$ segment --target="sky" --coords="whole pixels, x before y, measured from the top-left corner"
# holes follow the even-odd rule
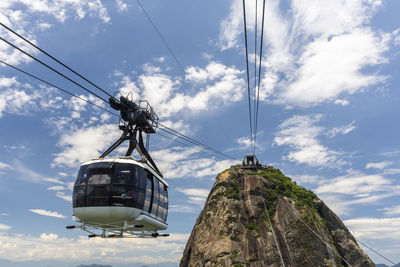
[[[136,1],[101,0],[1,0],[0,5],[0,21],[27,38],[110,93],[130,94],[134,100],[148,100],[163,124],[231,156],[234,160],[190,146],[185,146],[156,134],[150,137],[150,152],[169,184],[168,238],[148,239],[88,239],[84,232],[64,229],[72,223],[72,188],[80,163],[98,156],[119,137],[118,118],[81,100],[72,97],[1,64],[0,69],[0,252],[0,264],[7,266],[74,266],[84,263],[101,263],[116,266],[177,266],[187,240],[218,173],[241,161],[245,155],[251,153],[243,24],[242,0],[214,1],[151,0],[141,2],[179,62],[175,60],[150,23]],[[400,0],[266,0],[266,8],[256,154],[261,163],[276,167],[299,184],[315,192],[344,222],[358,240],[382,253],[394,262],[400,262],[400,152],[398,115],[400,111],[400,76],[400,23],[398,15]],[[107,108],[106,104],[0,41],[0,59],[16,66],[98,105]],[[252,104],[254,99],[254,62],[260,58],[254,55],[255,1],[246,0]],[[107,97],[1,27],[1,36],[105,97]],[[362,247],[376,263],[389,263],[366,248]],[[260,30],[262,1],[258,1],[258,30]],[[123,145],[114,155],[125,153]]]

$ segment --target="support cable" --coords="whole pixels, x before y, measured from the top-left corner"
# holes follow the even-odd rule
[[[40,78],[23,70],[16,67],[1,60],[0,59],[0,63],[4,64],[14,69],[31,77],[37,80],[61,91],[72,96],[88,103],[111,114],[119,117],[119,115],[96,104],[86,99],[72,93],[55,85]]]
[[[257,84],[257,34],[258,12],[258,0],[255,0],[255,40],[254,45],[255,43],[254,58],[254,96],[256,96]],[[253,120],[255,120],[256,116],[256,97],[254,97],[253,106]],[[254,135],[253,140],[254,140],[253,147],[253,153],[251,153],[255,155],[255,141],[256,129],[253,134]]]
[[[178,59],[175,54],[170,47],[161,33],[151,18],[142,5],[139,0],[137,0],[137,2],[143,12],[148,20],[151,24],[161,40],[164,44],[176,62],[182,71],[184,74],[185,72],[184,68]]]
[[[248,102],[249,114],[250,132],[251,143],[253,143],[253,139],[252,122],[251,109],[250,90],[249,68],[248,57],[248,53],[247,36],[247,32],[246,15],[245,4],[245,0],[243,0],[243,10],[244,28],[245,41],[246,57],[246,62],[247,76]]]
[[[91,94],[97,97],[105,102],[109,104],[109,102],[95,93],[88,89],[82,85],[63,74],[35,57],[28,53],[23,50],[10,42],[1,37],[0,38],[0,39],[21,52],[29,57],[33,59],[39,63],[45,66],[54,72],[68,80],[76,85],[80,87]]]
[[[269,224],[271,227],[271,229],[275,243],[278,249],[279,254],[283,267],[285,267],[285,265],[281,251],[275,235],[275,234],[271,220],[269,216],[268,210],[265,203],[264,196],[262,192],[260,180],[258,176],[257,177],[258,182],[260,190],[260,191],[262,198],[262,200],[265,210]]]
[[[264,27],[265,11],[265,0],[263,0],[262,22],[261,37],[260,51],[259,58],[259,62],[258,81],[258,85],[257,94],[256,99],[257,97],[256,104],[255,125],[254,144],[254,152],[256,148],[257,133],[258,125],[259,103],[259,96],[261,80],[261,74],[262,60],[263,40]]]
[[[326,241],[317,233],[306,223],[304,221],[300,216],[296,214],[288,204],[283,200],[282,199],[278,194],[271,189],[270,192],[272,192],[278,199],[282,201],[282,202],[292,213],[294,215],[313,233],[315,235],[329,248],[343,260],[347,265],[351,267],[352,265],[341,256],[331,245],[331,244]]]
[[[162,128],[159,127],[159,129],[163,131],[176,136],[182,139],[195,145],[199,146],[212,152],[223,156],[234,160],[236,159],[226,154],[208,146],[194,139],[189,137],[170,128],[160,123],[158,125],[164,127]]]
[[[0,25],[20,38],[46,55],[52,59],[78,76],[93,86],[100,90],[104,93],[108,95],[110,97],[114,97],[106,91],[89,80],[71,68],[66,65],[62,62],[50,54],[39,47],[22,36],[7,26],[0,22]]]
[[[357,240],[358,242],[378,255],[386,260],[395,266],[396,264],[396,263],[392,261],[377,251],[370,247],[365,244],[359,240]]]
[[[187,147],[190,147],[190,145],[179,141],[175,139],[178,138],[175,136],[176,138],[172,138],[163,134],[162,134],[158,132],[156,132],[156,134],[162,137],[170,140],[177,143]],[[196,147],[193,148],[199,152],[203,152],[205,151],[200,151],[202,150],[196,148]]]
[[[150,15],[145,9],[144,7],[139,0],[136,1],[143,12],[155,31],[158,35],[161,40],[164,44],[167,49],[176,62],[182,72],[183,75],[186,76],[186,73],[184,68],[180,61],[171,48],[166,40],[161,33],[161,32],[153,21]],[[226,130],[224,129],[220,123],[216,118],[214,115],[214,113],[210,111],[208,107],[206,106],[207,111],[209,111],[209,115],[216,123],[221,130],[222,130],[226,137],[230,139],[230,137]],[[206,103],[205,99],[203,98],[201,94],[200,95],[200,96],[205,103]]]
[[[46,84],[74,97],[86,102],[115,116],[120,117],[119,115],[100,106],[79,96],[72,93],[40,78],[23,70],[16,67],[1,60],[0,59],[0,63],[1,63],[18,71],[37,80]],[[160,123],[158,124],[167,129],[159,128],[159,129],[176,137],[184,140],[194,145],[199,146],[211,152],[216,153],[228,158],[233,159],[234,158],[224,153],[214,149],[195,140],[176,131]],[[158,133],[160,135],[164,137],[172,140],[183,145],[187,146],[188,145],[174,139]]]
[[[356,241],[370,250],[376,254],[389,262],[394,265],[396,265],[396,263],[392,261],[380,253],[369,246],[360,241],[361,240],[356,239]],[[328,224],[336,228],[337,228],[337,226],[333,224],[328,221],[326,221]]]

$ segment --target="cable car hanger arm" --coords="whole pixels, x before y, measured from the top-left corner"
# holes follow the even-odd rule
[[[120,119],[123,123],[119,127],[123,132],[120,138],[105,151],[100,157],[101,158],[105,157],[125,141],[129,140],[129,146],[125,156],[130,156],[135,149],[137,150],[141,157],[142,161],[149,162],[151,166],[161,177],[163,176],[148,152],[143,142],[143,132],[150,134],[155,133],[158,125],[158,117],[154,112],[152,108],[147,101],[141,101],[137,104],[125,97],[121,96],[119,100],[114,97],[110,97],[109,100],[110,106],[114,109],[120,111]],[[146,104],[145,108],[140,104]]]

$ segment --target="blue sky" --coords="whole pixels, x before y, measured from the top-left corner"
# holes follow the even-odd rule
[[[120,134],[117,127],[118,118],[16,72],[5,66],[0,66],[0,199],[0,259],[19,262],[26,261],[37,264],[50,263],[57,266],[94,262],[111,263],[116,266],[127,264],[171,266],[177,265],[185,244],[217,173],[240,161],[250,151],[242,12],[242,1],[142,1],[143,5],[185,69],[179,67],[158,36],[135,1],[80,1],[6,0],[0,2],[0,21],[22,34],[109,92],[132,93],[136,100],[148,99],[163,123],[237,159],[231,160],[176,143],[157,135],[151,137],[150,152],[170,185],[169,238],[128,240],[87,239],[83,232],[64,230],[65,225],[72,224],[71,189],[80,162],[100,155]],[[395,0],[312,1],[308,0],[268,0],[266,8],[263,63],[257,143],[257,155],[260,161],[278,168],[300,184],[317,193],[340,217],[358,239],[376,249],[396,262],[400,262],[400,181],[399,106],[400,94],[399,90],[400,2]],[[91,101],[106,106],[79,88],[0,42],[0,59],[10,63]],[[247,1],[251,77],[254,76],[254,1]],[[53,62],[2,28],[0,35],[54,66]],[[376,263],[388,263],[364,248]],[[124,147],[116,152],[123,153]]]

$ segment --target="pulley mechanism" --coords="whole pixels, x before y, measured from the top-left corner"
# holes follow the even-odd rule
[[[141,161],[150,163],[152,168],[161,176],[163,176],[149,154],[143,142],[143,132],[147,134],[149,139],[149,135],[155,133],[157,128],[159,119],[152,108],[146,100],[140,101],[136,103],[128,99],[128,97],[120,96],[119,100],[114,97],[110,97],[109,100],[110,106],[114,109],[120,111],[120,122],[119,129],[123,131],[122,136],[99,157],[103,158],[125,141],[129,140],[130,144],[125,156],[130,156],[135,148],[142,158]]]

